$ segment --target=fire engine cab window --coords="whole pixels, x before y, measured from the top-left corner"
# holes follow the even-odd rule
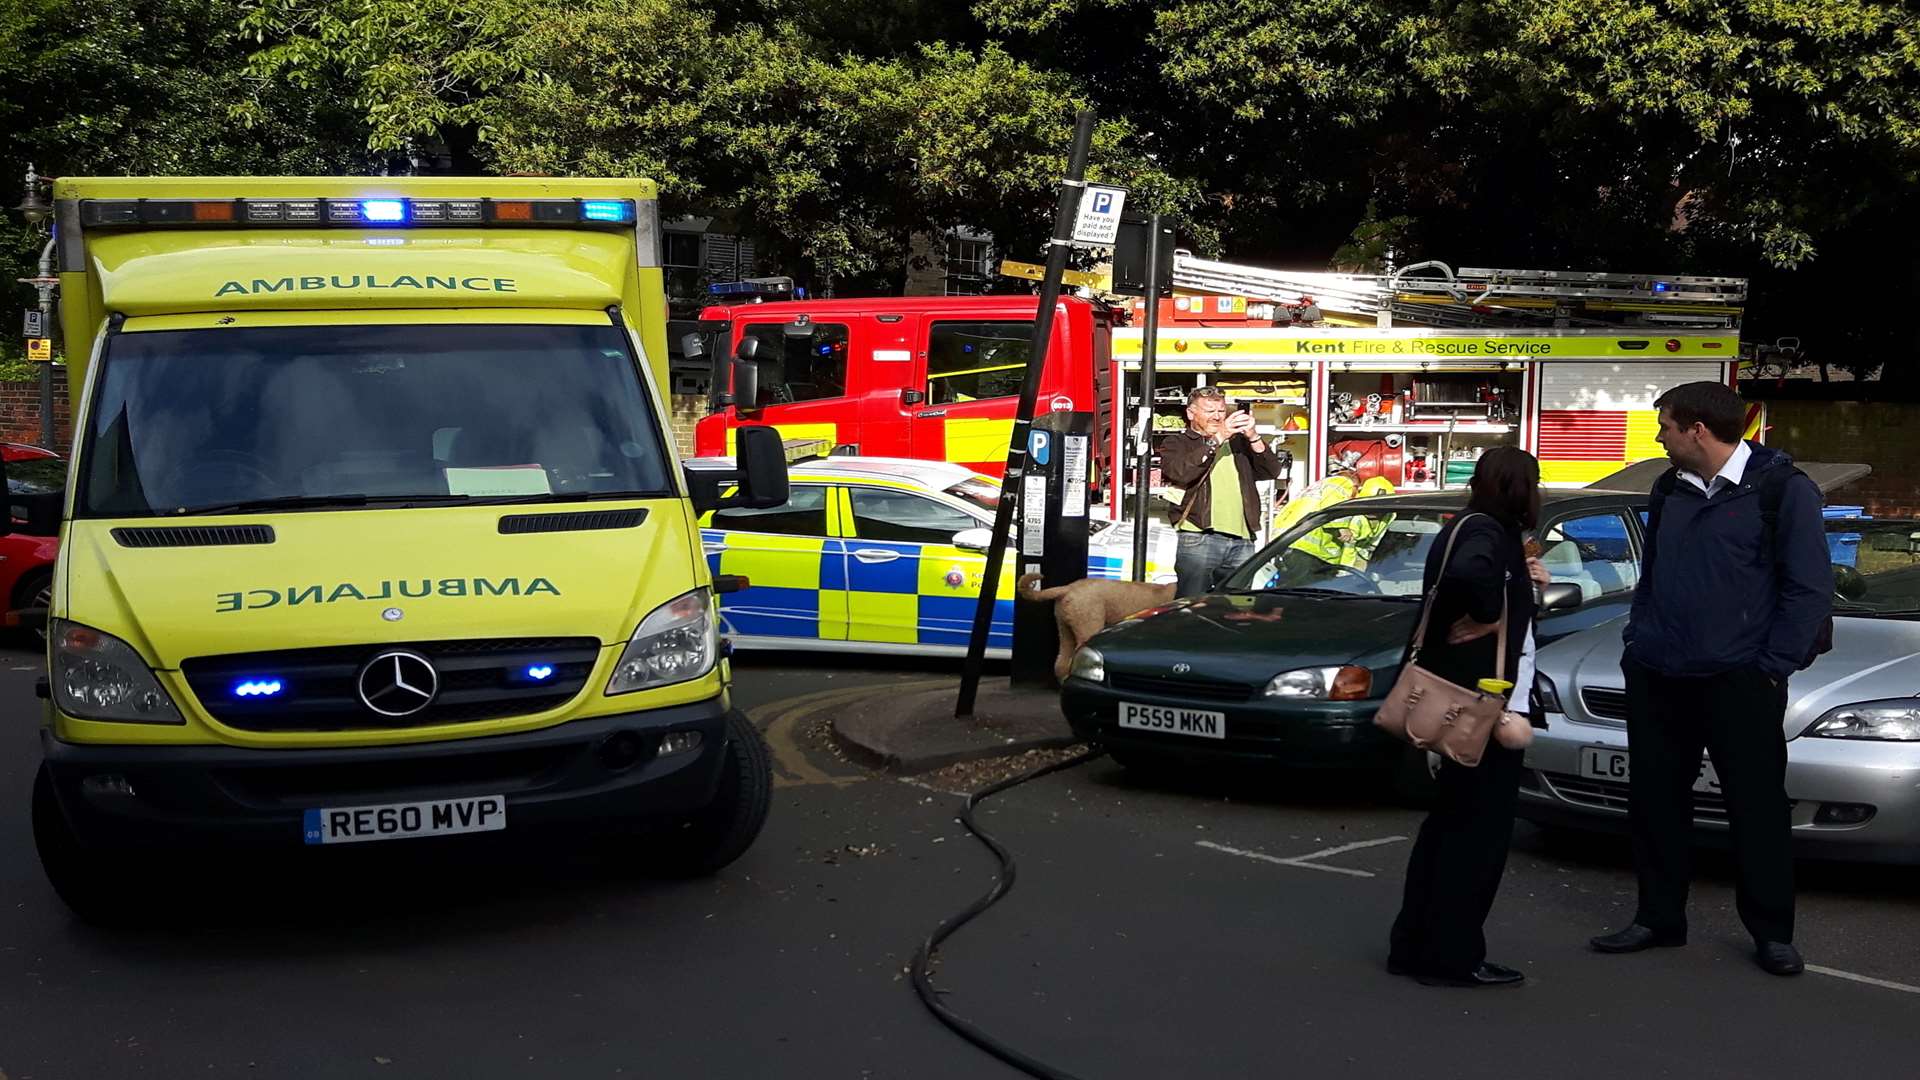
[[[758,339],[761,344],[761,391],[764,402],[778,404],[845,396],[849,333],[846,324],[812,323],[805,334],[796,333],[796,328],[784,323],[762,323],[745,326],[744,335]]]
[[[954,404],[985,398],[1016,396],[1021,391],[1033,327],[1030,321],[1001,322],[935,322],[929,333],[928,362],[928,401],[933,404]]]
[[[710,528],[732,531],[810,536],[826,536],[826,488],[819,486],[794,485],[790,489],[790,500],[780,506],[760,509],[734,508],[715,511]]]
[[[968,514],[917,495],[901,492],[856,488],[851,493],[857,536],[862,539],[910,543],[950,544],[957,532],[978,527],[978,522]]]

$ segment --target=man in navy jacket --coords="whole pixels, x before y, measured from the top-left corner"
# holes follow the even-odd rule
[[[1783,453],[1741,439],[1746,409],[1727,385],[1703,382],[1676,387],[1658,399],[1660,441],[1674,466],[1655,486],[1643,567],[1623,639],[1630,752],[1630,813],[1640,897],[1632,926],[1591,941],[1599,952],[1624,953],[1684,944],[1694,789],[1705,749],[1720,780],[1738,869],[1737,904],[1762,968],[1776,975],[1797,975],[1805,966],[1793,944],[1794,895],[1783,723],[1790,675],[1812,663],[1830,620],[1833,581],[1822,517],[1822,493]]]

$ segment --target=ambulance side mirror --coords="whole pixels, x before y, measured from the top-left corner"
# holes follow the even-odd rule
[[[789,481],[784,442],[776,427],[755,426],[736,429],[736,463],[740,488],[731,499],[731,504],[752,509],[765,509],[780,506],[790,501]]]
[[[784,505],[790,497],[785,445],[776,427],[746,426],[734,429],[736,450],[734,468],[706,469],[685,468],[685,472],[690,498],[696,514],[731,508],[767,509]]]

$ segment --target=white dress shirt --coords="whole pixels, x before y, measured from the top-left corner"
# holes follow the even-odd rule
[[[1752,452],[1747,442],[1743,439],[1739,442],[1727,461],[1710,482],[1689,471],[1679,469],[1678,476],[1702,491],[1709,500],[1722,491],[1736,487],[1741,483]]]

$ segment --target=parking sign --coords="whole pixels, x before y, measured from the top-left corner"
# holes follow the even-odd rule
[[[1083,190],[1072,236],[1074,244],[1086,246],[1112,246],[1117,240],[1121,214],[1127,193],[1123,188],[1088,184]]]

